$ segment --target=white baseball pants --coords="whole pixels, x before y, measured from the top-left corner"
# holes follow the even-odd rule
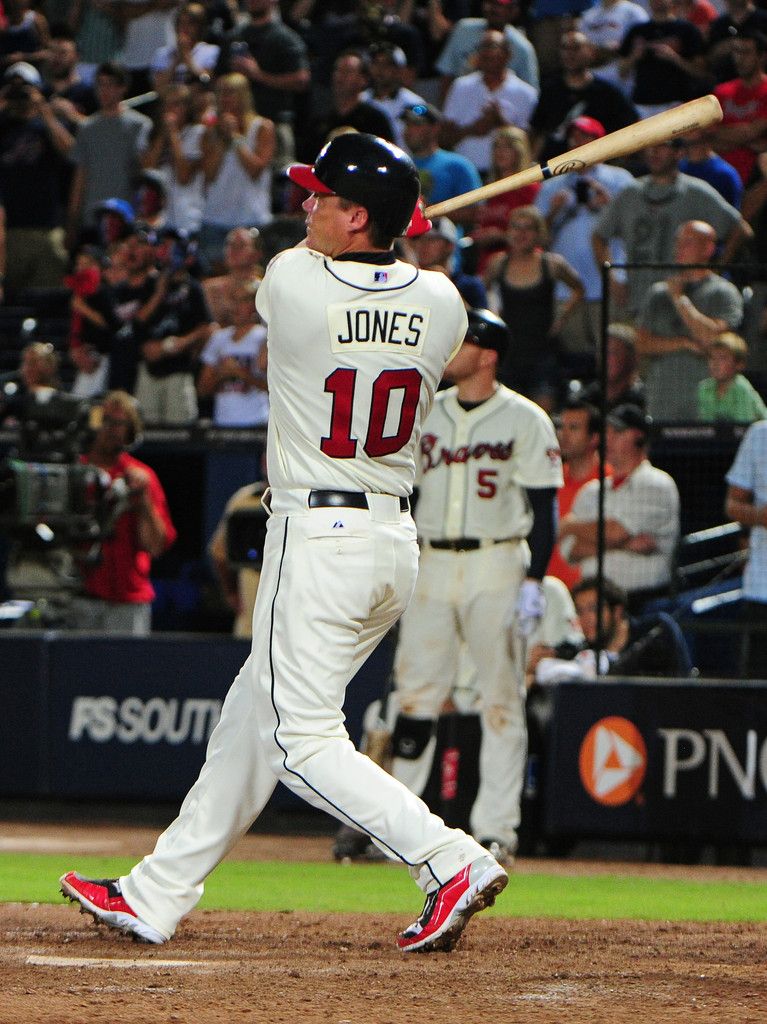
[[[210,738],[205,765],[171,826],[159,837],[154,851],[120,880],[126,900],[141,918],[168,937],[201,897],[205,878],[244,834],[266,804],[278,779],[313,805],[368,833],[390,857],[402,860],[424,892],[436,888],[485,851],[469,836],[447,826],[404,786],[355,749],[346,732],[341,708],[348,683],[406,606],[415,584],[418,556],[415,527],[409,513],[400,513],[399,498],[369,494],[369,509],[308,508],[308,490],[280,490],[272,494],[263,569],[254,614],[252,651],[226,697],[220,721]]]

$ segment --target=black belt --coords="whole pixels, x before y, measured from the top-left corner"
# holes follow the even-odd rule
[[[455,538],[457,539],[433,540],[426,541],[426,544],[433,549],[442,550],[447,550],[460,552],[477,550],[489,544],[494,544],[505,543],[519,538],[504,538],[488,540],[483,540],[475,538]]]
[[[369,507],[366,493],[323,490],[310,490],[308,502],[310,508],[331,507],[347,507],[365,509]],[[400,511],[404,513],[408,512],[410,508],[409,499],[402,496],[398,498]]]

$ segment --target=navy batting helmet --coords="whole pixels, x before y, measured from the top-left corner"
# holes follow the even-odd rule
[[[468,310],[468,327],[467,340],[481,347],[494,350],[498,355],[499,360],[503,357],[507,349],[509,341],[509,331],[505,322],[489,309],[473,308]]]
[[[298,164],[289,166],[287,173],[292,180],[309,191],[321,194],[335,194],[364,206],[383,233],[393,238],[404,234],[413,213],[420,191],[418,171],[410,157],[395,145],[371,134],[349,132],[337,136],[323,147],[313,166]]]

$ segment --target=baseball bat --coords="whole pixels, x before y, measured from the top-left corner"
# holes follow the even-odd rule
[[[570,172],[580,172],[589,166],[631,154],[648,146],[665,142],[719,122],[723,115],[717,97],[708,95],[639,121],[553,158],[545,166],[537,165],[428,207],[425,211],[426,218],[434,218],[485,200],[494,196]]]

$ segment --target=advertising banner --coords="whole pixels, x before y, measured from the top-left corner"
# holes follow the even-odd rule
[[[599,683],[569,683],[558,686],[554,695],[554,712],[546,746],[544,827],[547,834],[623,838],[686,838],[710,841],[758,843],[767,841],[767,687],[762,683],[647,682],[634,680]]]

